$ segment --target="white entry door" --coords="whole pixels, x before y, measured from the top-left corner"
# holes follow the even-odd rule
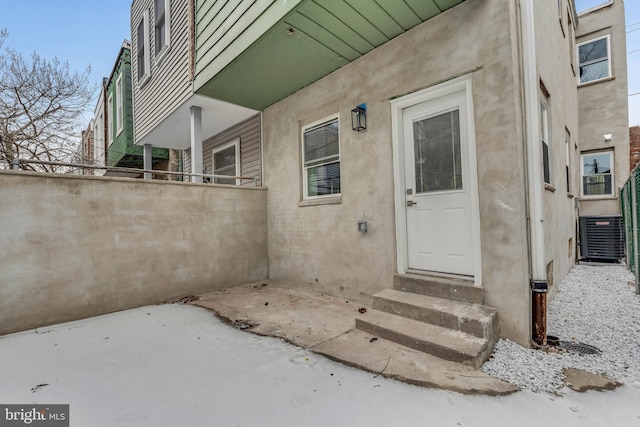
[[[413,269],[474,276],[473,214],[469,167],[469,141],[467,129],[467,113],[464,92],[458,92],[423,102],[403,109],[402,114],[406,207],[407,267]]]

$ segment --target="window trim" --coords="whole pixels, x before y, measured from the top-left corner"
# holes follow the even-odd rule
[[[615,163],[614,150],[605,150],[601,151],[596,151],[580,152],[580,185],[581,197],[589,199],[616,198],[615,177]],[[599,154],[608,154],[610,162],[610,170],[609,174],[611,177],[611,193],[607,194],[585,194],[584,189],[584,162],[583,158],[586,156],[598,155]],[[598,175],[604,175],[603,173]]]
[[[143,16],[140,22],[136,28],[136,62],[137,64],[136,69],[138,83],[142,88],[151,77],[150,45],[149,34],[149,9],[143,11]],[[143,56],[144,73],[140,75],[140,57],[139,53],[141,44],[140,45],[139,34],[140,25],[143,25],[143,38],[142,42]]]
[[[553,173],[551,156],[552,158],[551,145],[551,130],[549,109],[548,100],[546,97],[540,96],[540,140],[542,144],[541,150],[543,173],[543,182],[551,186],[553,185],[553,178],[552,180]],[[545,161],[546,159],[546,166],[548,170],[548,180],[546,180],[544,176]],[[546,146],[547,155],[545,160],[544,151],[544,146]]]
[[[171,43],[171,25],[170,0],[158,0],[154,0],[154,44],[155,64],[159,64],[163,60],[167,53],[170,49]],[[157,41],[156,34],[158,30],[157,23],[157,11],[155,8],[158,2],[164,3],[164,30],[165,42],[163,46],[158,50],[156,45]]]
[[[116,137],[123,131],[124,124],[123,97],[124,93],[123,78],[122,72],[118,77],[116,81],[115,91],[116,97]]]
[[[571,181],[571,173],[572,175],[571,166],[571,133],[565,125],[565,163],[566,185],[566,191],[568,195],[572,194],[573,187]]]
[[[574,52],[576,52],[575,35],[575,30],[574,21],[571,10],[567,8],[567,25],[568,31],[569,49],[569,53],[571,70],[574,76],[578,75],[576,72],[575,61],[576,57]]]
[[[212,174],[216,175],[215,154],[228,148],[234,145],[235,149],[235,170],[234,175],[239,176],[241,172],[240,146],[240,138],[238,137],[228,142],[220,145],[212,149]],[[240,179],[236,179],[236,185],[242,185],[242,180]],[[217,183],[214,177],[214,183]],[[225,179],[223,178],[217,178],[220,179]]]
[[[305,164],[305,132],[318,128],[331,123],[336,122],[338,127],[338,154],[337,161],[340,168],[341,166],[341,152],[340,123],[339,112],[322,119],[309,123],[301,127],[301,160],[302,182],[302,191],[303,201],[313,201],[325,199],[339,199],[342,195],[342,176],[340,179],[340,193],[311,196],[308,195],[308,181],[307,172],[308,168]],[[311,167],[316,167],[320,165],[316,165]]]
[[[113,121],[112,117],[113,113],[113,95],[111,92],[108,96],[107,105],[107,118],[108,146],[111,146],[114,140]]]
[[[609,80],[613,77],[612,70],[611,40],[610,34],[606,34],[606,35],[598,37],[593,38],[583,42],[576,44],[576,50],[575,54],[576,56],[577,70],[576,75],[578,86],[583,86],[595,83],[604,81]],[[583,82],[581,80],[580,71],[582,64],[580,61],[580,47],[584,45],[596,42],[603,39],[607,39],[607,59],[608,71],[607,76],[596,79]]]

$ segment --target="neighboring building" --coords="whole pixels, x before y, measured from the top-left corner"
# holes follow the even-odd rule
[[[193,90],[195,52],[194,41],[194,24],[195,0],[135,0],[132,5],[131,20],[132,43],[134,55],[132,67],[135,119],[135,143],[141,146],[170,148],[184,150],[184,172],[201,173],[250,176],[259,181],[261,177],[260,136],[258,111],[196,94]],[[198,134],[190,137],[190,122],[198,123]],[[226,159],[223,166],[213,164],[213,160],[223,155]],[[237,130],[229,130],[232,126],[240,124]],[[201,182],[203,178],[193,177],[194,181]],[[224,139],[220,134],[224,131],[228,132]],[[254,185],[250,180],[242,183]],[[242,151],[242,156],[234,151]]]
[[[112,72],[105,85],[106,125],[105,129],[106,133],[107,159],[105,165],[115,167],[136,168],[140,169],[144,168],[143,147],[134,144],[133,111],[131,73],[131,42],[125,41],[120,50]],[[151,163],[147,169],[161,169],[165,170],[168,157],[168,150],[159,148],[153,148],[151,158]],[[129,172],[108,171],[106,175],[132,176]]]
[[[628,102],[626,45],[626,31],[624,15],[624,4],[621,0],[610,1],[581,13],[578,17],[579,24],[576,33],[578,77],[579,115],[580,124],[579,135],[581,187],[580,192],[580,215],[603,215],[620,214],[620,189],[628,179],[629,151]]]
[[[527,0],[465,0],[406,2],[366,2],[294,0],[273,2],[194,0],[134,0],[132,7],[133,82],[136,144],[186,149],[191,170],[256,176],[268,189],[269,274],[272,280],[283,280],[364,302],[390,286],[422,293],[444,288],[451,299],[467,291],[481,295],[473,301],[498,309],[499,335],[529,346],[532,333],[532,288],[550,288],[564,278],[576,259],[576,198],[581,199],[582,158],[602,146],[585,140],[586,151],[581,148],[583,131],[600,120],[594,115],[587,121],[578,115],[590,113],[585,103],[600,84],[615,87],[616,95],[609,104],[626,121],[626,101],[617,97],[618,90],[626,91],[626,75],[615,66],[616,81],[578,85],[579,70],[591,64],[578,62],[575,33],[586,43],[592,30],[583,30],[572,0],[560,0],[556,3]],[[621,0],[610,5],[614,63],[625,53],[616,40],[625,35]],[[616,117],[597,125],[598,134],[613,133],[614,144],[622,141]],[[366,129],[357,128],[352,116],[366,107]],[[596,210],[595,198],[588,197],[580,211]],[[604,199],[607,211],[617,195],[612,194]],[[624,182],[623,172],[615,175],[615,183]],[[374,310],[371,319],[388,317]],[[627,157],[615,151],[615,163]],[[589,26],[594,12],[584,15]]]
[[[634,126],[629,128],[629,151],[630,161],[629,170],[632,171],[640,161],[640,126]]]
[[[92,163],[99,166],[106,166],[107,150],[106,144],[107,136],[106,132],[107,116],[107,111],[105,102],[106,96],[106,92],[107,78],[103,78],[97,103],[94,112],[94,116],[93,120],[94,124],[94,159]],[[94,169],[94,174],[102,176],[106,173],[104,169]]]
[[[92,118],[86,130],[82,130],[81,136],[80,157],[79,162],[83,164],[93,164],[94,158],[94,122]],[[86,175],[93,174],[93,170],[83,169],[82,174]]]

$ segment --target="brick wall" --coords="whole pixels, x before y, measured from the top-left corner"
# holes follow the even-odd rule
[[[633,170],[636,165],[640,160],[640,126],[634,126],[629,128],[629,142],[630,150],[629,154],[630,158],[630,171]]]

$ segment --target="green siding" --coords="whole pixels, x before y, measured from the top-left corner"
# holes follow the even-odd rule
[[[196,10],[196,65],[195,92],[255,109],[261,110],[336,70],[417,25],[460,3],[465,0],[296,0],[287,2],[268,0],[244,0],[237,2],[218,0],[198,0]]]
[[[113,110],[107,112],[108,121],[113,130],[114,134],[113,142],[108,147],[107,165],[115,167],[124,167],[143,168],[143,146],[135,145],[134,142],[132,88],[131,67],[131,54],[129,49],[122,48],[113,73],[107,85],[107,100],[111,95],[113,99]],[[117,79],[122,76],[124,96],[123,103],[123,124],[122,131],[118,134],[117,123],[117,97],[121,95],[116,93]],[[168,158],[168,149],[153,148],[152,152],[153,164],[157,163]]]

